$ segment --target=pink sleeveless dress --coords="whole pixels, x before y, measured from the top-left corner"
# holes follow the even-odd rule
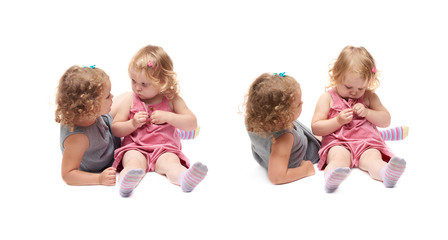
[[[358,116],[354,114],[353,119],[350,123],[346,124],[334,132],[322,138],[322,145],[319,151],[320,160],[318,163],[318,169],[323,170],[326,166],[326,161],[329,150],[335,146],[343,146],[351,152],[351,168],[355,167],[359,167],[359,159],[364,152],[369,149],[375,149],[381,152],[383,160],[388,161],[394,156],[382,138],[380,133],[375,125],[374,125],[366,119]],[[332,98],[333,103],[328,114],[328,119],[335,118],[343,109],[352,108],[355,104],[360,103],[364,104],[364,95],[358,99],[350,99],[347,101],[339,96],[333,88],[328,91]]]
[[[123,139],[121,147],[115,150],[115,160],[112,166],[121,171],[123,167],[121,161],[125,153],[130,150],[137,150],[145,156],[147,160],[148,167],[147,171],[154,171],[156,162],[161,155],[165,153],[171,153],[175,154],[179,157],[181,164],[188,168],[190,164],[188,158],[181,152],[181,141],[177,129],[173,126],[167,123],[159,125],[155,124],[147,123],[145,124]],[[133,105],[130,111],[129,119],[132,119],[137,112],[144,111],[151,115],[152,112],[158,110],[172,112],[168,99],[164,97],[161,103],[147,106],[139,99],[137,95],[133,94]]]

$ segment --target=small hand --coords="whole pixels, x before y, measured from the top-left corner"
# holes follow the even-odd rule
[[[359,103],[358,103],[354,105],[353,108],[354,113],[358,115],[360,117],[366,117],[369,109],[364,106],[363,104]]]
[[[152,112],[151,117],[150,115],[151,123],[156,124],[162,124],[167,123],[169,118],[170,112],[168,112],[160,110],[155,110],[157,111]]]
[[[147,122],[148,114],[147,112],[143,112],[143,111],[135,114],[132,120],[132,123],[135,128],[139,128],[145,124]]]
[[[353,118],[353,110],[351,109],[344,109],[338,114],[337,119],[338,123],[342,125],[344,125],[351,122]]]
[[[114,186],[116,183],[116,169],[112,167],[110,167],[106,169],[100,174],[99,179],[101,185],[110,186]]]

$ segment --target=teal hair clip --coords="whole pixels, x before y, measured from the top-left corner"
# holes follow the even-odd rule
[[[274,73],[274,76],[280,75],[278,76],[283,77],[285,76],[285,72],[284,72],[277,74],[278,73]]]
[[[88,68],[95,69],[96,65],[93,65],[89,66],[84,66],[84,68]]]

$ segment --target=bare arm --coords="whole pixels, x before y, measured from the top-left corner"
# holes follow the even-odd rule
[[[116,115],[119,110],[120,109],[122,108],[122,104],[124,104],[124,102],[128,101],[129,97],[132,96],[132,92],[125,92],[113,98],[113,102],[111,108],[110,114],[112,118],[115,118]]]
[[[89,146],[89,140],[87,136],[83,134],[74,134],[66,138],[64,142],[64,152],[62,160],[61,173],[63,180],[69,185],[106,185],[110,186],[115,185],[115,180],[116,172],[114,168],[108,168],[101,173],[91,173],[78,170],[84,154]]]
[[[160,124],[167,123],[173,126],[182,130],[189,131],[197,129],[197,121],[196,117],[193,113],[186,105],[184,101],[181,97],[176,97],[171,101],[173,110],[173,112],[159,111],[154,111],[150,117],[153,123]]]
[[[366,118],[370,122],[376,126],[381,127],[388,127],[390,124],[391,118],[390,114],[386,108],[382,104],[378,96],[374,92],[366,91],[365,98],[365,102],[368,106],[367,108],[361,104],[356,104],[353,108],[354,112],[358,115]]]
[[[148,114],[145,112],[140,112],[135,115],[134,118],[129,120],[129,112],[131,108],[132,104],[132,94],[128,94],[122,99],[119,105],[118,109],[116,109],[116,114],[114,119],[111,125],[112,132],[114,136],[119,137],[124,137],[130,134],[140,127],[146,123]]]
[[[276,142],[272,144],[270,157],[269,161],[268,172],[268,177],[270,181],[274,184],[283,184],[295,181],[308,176],[314,175],[315,171],[313,165],[310,161],[302,161],[299,167],[293,168],[288,168],[289,159],[294,139],[292,134],[286,133],[276,139]]]
[[[353,111],[350,109],[346,109],[343,111],[336,117],[328,119],[328,114],[330,110],[331,101],[331,96],[328,92],[324,92],[320,97],[316,105],[315,111],[312,120],[311,126],[313,134],[320,136],[325,136],[330,134],[341,128],[345,124],[351,121],[353,117]]]

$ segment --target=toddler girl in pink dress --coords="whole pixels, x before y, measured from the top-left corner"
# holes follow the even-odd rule
[[[321,170],[325,169],[325,188],[327,192],[334,192],[349,173],[351,168],[356,167],[368,172],[372,178],[383,182],[386,187],[394,187],[396,183],[406,168],[406,161],[394,155],[385,143],[377,127],[389,127],[391,117],[388,111],[383,105],[374,91],[379,85],[379,81],[374,59],[366,49],[362,47],[347,46],[342,51],[329,72],[330,76],[330,83],[329,90],[321,95],[317,103],[311,126],[314,135],[322,136],[322,145],[319,151],[320,160],[317,167]]]
[[[182,153],[180,138],[177,128],[186,131],[196,130],[197,122],[195,115],[189,110],[184,101],[178,94],[178,84],[171,59],[161,47],[148,45],[137,52],[132,58],[128,69],[131,80],[133,94],[129,94],[120,106],[112,124],[112,131],[115,136],[124,138],[122,142],[122,147],[115,151],[115,161],[113,165],[120,172],[119,181],[119,192],[121,196],[128,197],[143,177],[146,172],[153,171],[166,176],[171,183],[179,185],[184,192],[190,192],[201,182],[208,172],[207,167],[198,161],[190,167],[189,159]]]

